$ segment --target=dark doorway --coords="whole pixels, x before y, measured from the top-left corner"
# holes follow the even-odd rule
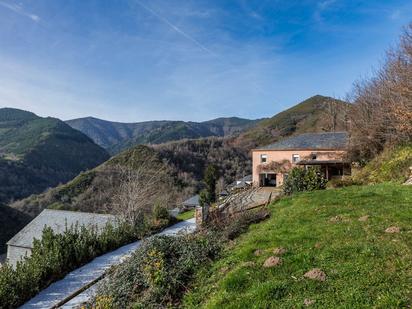
[[[260,186],[263,187],[276,187],[276,174],[272,173],[267,173],[269,174],[260,174]]]

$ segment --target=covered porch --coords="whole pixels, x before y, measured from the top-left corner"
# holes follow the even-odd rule
[[[305,161],[303,160],[296,163],[297,165],[305,167],[312,166],[318,166],[323,174],[328,181],[335,178],[341,178],[344,176],[351,176],[351,166],[349,162],[334,160],[323,161],[315,160],[309,160]]]

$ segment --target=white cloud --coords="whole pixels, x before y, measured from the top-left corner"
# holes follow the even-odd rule
[[[0,6],[1,6],[10,10],[14,12],[15,13],[28,18],[37,23],[38,22],[40,21],[40,17],[39,16],[25,11],[22,5],[18,4],[12,4],[1,1],[0,2]]]

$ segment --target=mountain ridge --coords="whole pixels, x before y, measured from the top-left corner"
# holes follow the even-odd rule
[[[237,134],[251,127],[262,119],[252,120],[236,117],[222,117],[202,122],[166,120],[159,120],[127,123],[104,120],[89,116],[89,117],[74,119],[66,121],[71,127],[80,131],[92,138],[95,142],[107,150],[113,155],[138,144],[159,144],[167,142],[185,139],[192,139],[208,137],[224,137]]]

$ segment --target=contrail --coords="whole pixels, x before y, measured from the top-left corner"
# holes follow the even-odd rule
[[[22,7],[22,6],[15,4],[9,4],[5,2],[1,1],[0,2],[0,6],[2,6],[13,11],[15,13],[25,17],[30,18],[33,22],[37,22],[36,23],[40,21],[40,17],[34,14],[29,13],[24,11]]]
[[[167,19],[160,15],[152,9],[148,7],[142,3],[140,1],[136,0],[136,3],[146,10],[161,21],[166,24],[178,33],[194,43],[203,50],[212,55],[217,57],[217,55],[198,41],[179,28],[173,24]]]

